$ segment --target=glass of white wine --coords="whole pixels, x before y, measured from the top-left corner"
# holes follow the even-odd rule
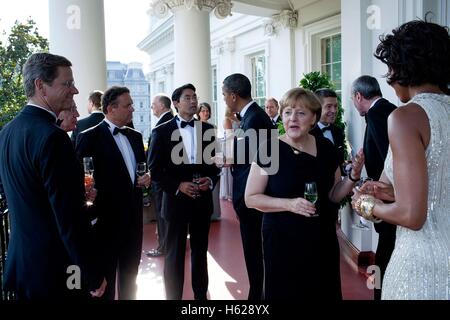
[[[93,174],[94,172],[94,168],[93,161],[92,157],[85,157],[83,158],[84,176],[84,183],[86,192],[88,192],[93,188],[95,183],[94,180]],[[93,204],[92,201],[89,201],[89,200],[85,203],[89,206]]]
[[[305,182],[304,198],[314,204],[315,204],[318,199],[318,195],[316,183],[314,182],[307,182],[306,184]],[[311,217],[316,217],[320,215],[316,212],[315,214],[311,215]]]

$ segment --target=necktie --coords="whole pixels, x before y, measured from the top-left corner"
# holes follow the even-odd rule
[[[325,127],[324,127],[321,129],[323,133],[324,132],[328,130],[331,131],[331,126],[327,126]]]
[[[194,127],[194,120],[192,120],[188,122],[185,121],[181,121],[181,128],[184,128],[189,125],[189,126]]]
[[[119,133],[123,133],[121,134],[126,135],[127,131],[127,129],[125,128],[121,128],[115,127],[113,131],[113,135],[117,135]]]

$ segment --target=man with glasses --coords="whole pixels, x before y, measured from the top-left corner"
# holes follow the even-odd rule
[[[208,156],[205,150],[215,144],[215,133],[214,128],[211,124],[195,120],[193,116],[197,113],[198,99],[193,84],[187,84],[173,91],[172,101],[178,112],[177,116],[171,120],[155,128],[152,132],[151,145],[149,151],[149,168],[152,173],[152,177],[161,187],[163,191],[162,215],[168,223],[166,242],[166,251],[164,269],[164,280],[167,300],[181,300],[183,292],[185,251],[187,234],[189,228],[191,255],[192,285],[195,300],[206,300],[208,287],[207,255],[210,220],[213,209],[212,191],[218,179],[219,169],[210,161],[213,154]]]
[[[57,116],[72,106],[73,96],[79,92],[74,84],[70,61],[63,57],[47,53],[38,53],[30,56],[24,66],[23,71],[24,85],[28,103],[23,109],[0,133],[0,185],[3,185],[11,217],[11,235],[4,277],[4,289],[15,292],[17,299],[69,299],[86,297],[89,289],[99,288],[90,294],[98,297],[102,295],[106,284],[95,261],[94,248],[95,242],[91,236],[91,227],[85,204],[85,194],[82,172],[68,135],[56,125]],[[71,286],[70,275],[76,277],[81,276],[81,285]]]
[[[100,124],[81,133],[77,139],[76,152],[81,162],[84,157],[92,157],[94,164],[94,180],[98,195],[94,202],[98,217],[94,227],[96,236],[100,244],[99,255],[104,266],[108,285],[104,299],[115,300],[116,276],[118,281],[118,299],[123,300],[135,300],[137,290],[136,281],[141,255],[143,227],[143,194],[142,187],[148,187],[150,183],[150,177],[148,173],[138,177],[136,171],[137,163],[145,162],[145,152],[141,133],[126,126],[131,121],[134,108],[129,88],[113,86],[104,93],[102,102],[105,118]]]

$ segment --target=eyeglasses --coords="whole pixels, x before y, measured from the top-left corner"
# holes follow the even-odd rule
[[[183,96],[181,99],[188,102],[193,101],[198,101],[198,99],[199,99],[197,95],[192,95],[194,96]]]
[[[64,82],[63,81],[62,85],[69,89],[72,88],[76,87],[75,86],[75,82],[73,80],[69,80]]]

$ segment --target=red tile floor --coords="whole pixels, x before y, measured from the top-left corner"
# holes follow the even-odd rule
[[[209,275],[209,291],[208,300],[245,300],[248,293],[248,285],[238,222],[230,201],[221,200],[222,215],[220,220],[212,222],[209,238],[208,263]],[[164,257],[150,258],[144,254],[149,250],[156,247],[156,237],[155,232],[156,222],[144,225],[144,237],[142,257],[137,280],[138,285],[137,300],[165,300],[163,277],[163,271]],[[342,258],[341,263],[341,270],[343,297],[347,300],[373,300],[373,291],[367,289],[366,278]],[[189,300],[193,299],[190,275],[190,251],[188,242],[186,251],[185,276],[183,299]]]

